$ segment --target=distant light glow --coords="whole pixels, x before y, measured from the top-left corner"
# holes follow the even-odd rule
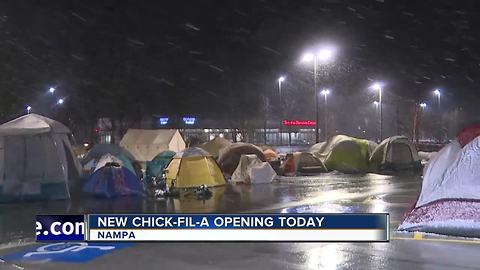
[[[189,125],[194,125],[196,121],[196,118],[194,117],[183,117],[183,120],[184,124]]]
[[[371,89],[378,91],[381,91],[382,87],[381,83],[377,82],[375,82],[375,83],[371,85]]]
[[[83,145],[86,149],[89,145],[89,143],[84,143]]]
[[[425,109],[427,106],[427,104],[423,102],[424,103],[420,103],[420,107],[423,109]]]
[[[374,101],[373,103],[376,107],[377,105],[378,107],[379,103],[378,101]]]
[[[62,104],[64,103],[64,98],[61,98],[57,100],[57,104],[61,105]]]
[[[332,50],[327,48],[324,48],[319,51],[317,56],[319,60],[323,62],[327,62],[333,59],[333,56],[334,54]]]
[[[56,89],[54,87],[50,87],[48,91],[49,93],[53,94],[54,93]]]
[[[280,82],[284,82],[285,81],[285,77],[283,76],[282,76],[278,78],[279,83]]]
[[[321,94],[325,96],[330,94],[330,90],[329,89],[325,89],[321,91]]]
[[[309,62],[313,61],[315,56],[313,55],[315,54],[309,53],[305,53],[302,57],[302,62]]]
[[[435,95],[440,96],[441,94],[440,90],[438,89],[436,89],[433,91]]]
[[[169,121],[169,118],[167,117],[160,117],[159,119],[160,125],[167,125]]]
[[[32,108],[32,107],[28,105],[26,106],[27,114],[29,114]]]

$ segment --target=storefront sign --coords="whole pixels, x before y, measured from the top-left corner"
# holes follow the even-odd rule
[[[285,126],[304,126],[302,127],[309,126],[315,126],[316,124],[316,122],[312,120],[288,120],[286,119],[282,121],[282,124]]]

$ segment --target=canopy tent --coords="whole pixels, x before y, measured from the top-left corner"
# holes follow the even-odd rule
[[[27,114],[4,124],[0,126],[0,201],[12,201],[24,199],[65,199],[70,198],[71,188],[81,174],[81,165],[74,155],[69,138],[71,132],[66,126],[59,122],[36,114]]]
[[[262,150],[258,147],[252,144],[246,143],[233,143],[233,144],[221,150],[219,155],[218,162],[222,171],[226,175],[231,176],[237,167],[240,161],[241,155],[254,154],[263,162],[267,160],[265,157]]]
[[[168,150],[179,152],[183,150],[186,145],[179,131],[175,129],[157,129],[153,130],[141,129],[129,129],[122,139],[120,145],[129,151],[133,155],[135,160],[143,162],[151,161],[154,157],[163,151]]]
[[[139,179],[129,170],[117,164],[107,163],[106,165],[96,170],[89,178],[84,187],[84,192],[97,196],[111,198],[113,197],[126,196],[143,195],[143,188]]]
[[[172,151],[167,150],[162,152],[155,157],[151,161],[147,162],[146,173],[146,179],[150,179],[152,177],[161,177],[165,169],[175,155],[176,153]]]
[[[209,153],[214,157],[218,157],[219,155],[220,150],[232,144],[232,142],[220,137],[215,137],[214,139],[204,143],[199,146],[201,148]]]
[[[89,162],[94,159],[98,159],[102,157],[102,156],[106,154],[110,154],[115,156],[118,157],[122,155],[126,157],[131,161],[135,160],[134,159],[133,155],[126,150],[120,146],[115,144],[96,144],[90,149],[84,157],[82,161],[83,165]]]
[[[393,136],[382,141],[375,149],[371,155],[369,162],[371,171],[375,172],[390,171],[413,170],[420,170],[421,166],[421,161],[416,148],[408,138],[403,136]]]
[[[416,204],[416,208],[411,211],[399,227],[400,230],[429,232],[443,234],[450,234],[469,237],[480,237],[480,181],[480,165],[480,137],[476,137],[462,148],[459,142],[456,140],[447,145],[436,154],[425,167],[421,193]]]
[[[242,155],[240,159],[239,164],[236,169],[232,175],[231,180],[233,182],[240,182],[252,184],[261,183],[268,183],[272,182],[277,175],[273,169],[268,162],[263,162],[255,155]]]
[[[306,152],[295,152],[295,153],[287,155],[287,159],[284,164],[283,171],[284,175],[292,176],[297,175],[303,175],[316,174],[320,173],[327,172],[327,169],[321,160],[310,153]]]
[[[344,135],[336,135],[330,139],[327,143],[314,145],[310,150],[312,154],[322,160],[326,167],[330,171],[335,170],[346,173],[360,173],[367,172],[369,168],[368,164],[370,155],[369,150],[371,148],[369,141],[355,138]]]
[[[192,147],[186,149],[183,151],[176,154],[170,162],[166,169],[166,181],[168,186],[171,187],[184,188],[197,187],[203,184],[210,186],[216,186],[223,185],[226,183],[222,173],[215,160],[211,155],[202,149],[196,147]]]

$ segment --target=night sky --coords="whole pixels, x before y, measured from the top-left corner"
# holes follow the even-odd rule
[[[374,98],[367,88],[375,79],[385,83],[386,102],[434,102],[433,89],[441,88],[446,108],[462,108],[478,114],[480,74],[480,8],[476,1],[278,1],[206,1],[88,1],[54,0],[48,1],[4,1],[0,3],[0,119],[5,120],[21,113],[26,104],[31,104],[37,112],[48,114],[65,114],[79,122],[91,121],[102,116],[120,118],[156,114],[187,114],[209,117],[241,119],[263,111],[263,96],[268,97],[272,112],[278,101],[276,78],[286,74],[285,95],[290,114],[300,117],[307,115],[312,107],[312,69],[299,63],[302,53],[320,44],[334,45],[337,49],[336,62],[322,71],[321,85],[333,88],[336,99],[355,97],[353,107],[371,103]],[[63,108],[51,107],[55,100],[45,94],[50,86],[58,87],[57,95],[67,98]]]

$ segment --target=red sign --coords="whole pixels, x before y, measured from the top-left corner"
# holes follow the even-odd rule
[[[282,124],[285,126],[307,126],[311,127],[316,125],[316,122],[312,120],[288,120],[286,119],[282,121]]]

